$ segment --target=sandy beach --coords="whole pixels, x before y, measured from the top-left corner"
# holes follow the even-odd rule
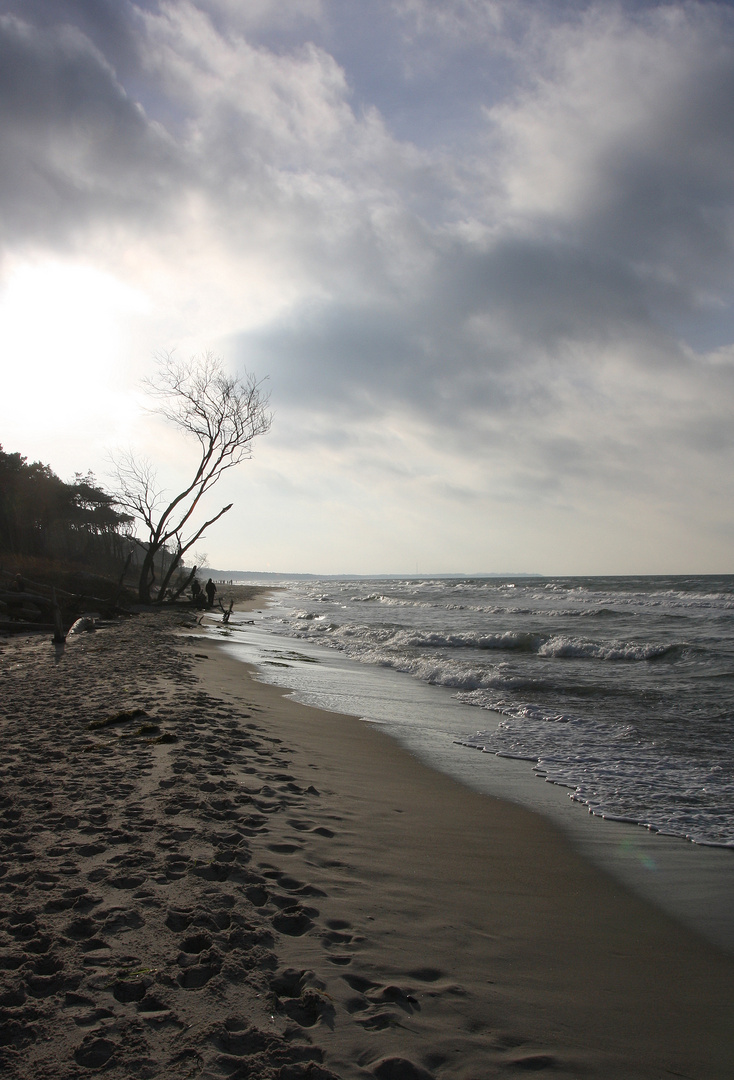
[[[477,1080],[536,1072],[556,1077],[729,1078],[734,1074],[734,961],[584,862],[552,826],[529,811],[470,791],[420,763],[386,735],[352,718],[309,709],[254,679],[246,667],[194,632],[186,613],[144,614],[69,640],[60,651],[46,637],[0,640],[0,845],[0,1067],[9,1078],[158,1077],[369,1078],[381,1080]]]

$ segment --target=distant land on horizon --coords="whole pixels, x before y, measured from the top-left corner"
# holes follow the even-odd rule
[[[591,574],[546,574],[538,572],[475,572],[459,573],[453,572],[394,573],[370,574],[352,573],[325,574],[227,570],[222,570],[209,567],[202,567],[197,570],[197,575],[201,578],[210,577],[216,581],[229,581],[243,584],[248,583],[281,581],[356,580],[395,580],[454,579],[458,580],[479,579],[510,579],[525,578],[529,579],[576,578],[649,578],[653,577],[666,578],[717,578],[733,576],[727,573],[692,574],[688,573],[628,574],[601,573]]]
[[[416,573],[350,574],[346,573],[334,574],[288,573],[229,570],[221,570],[203,566],[197,572],[200,577],[210,577],[215,580],[224,580],[243,583],[251,581],[300,580],[372,580],[440,578],[447,579],[506,578],[515,577],[544,578],[548,576],[540,573],[512,572],[501,573],[497,572],[459,573]]]

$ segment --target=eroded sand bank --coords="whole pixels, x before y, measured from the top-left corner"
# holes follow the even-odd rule
[[[627,893],[578,857],[552,827],[534,814],[472,792],[425,767],[379,732],[351,718],[307,709],[257,681],[209,640],[176,638],[187,617],[166,613],[141,616],[71,641],[59,657],[48,640],[12,640],[1,644],[0,872],[0,1064],[9,1077],[83,1077],[99,1070],[112,1077],[370,1077],[388,1080],[498,1077],[533,1071],[561,1077],[730,1077],[734,1069],[734,961]]]

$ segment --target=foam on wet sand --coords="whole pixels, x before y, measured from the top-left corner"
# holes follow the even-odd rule
[[[560,1077],[730,1077],[734,1071],[734,961],[591,868],[544,819],[515,806],[477,794],[426,767],[378,730],[349,718],[306,708],[260,682],[209,640],[176,637],[186,617],[146,614],[70,642],[60,657],[48,640],[16,639],[0,644],[0,775],[0,1064],[8,1077],[81,1077],[102,1070],[109,1077],[373,1077],[384,1080],[502,1077],[533,1071]]]

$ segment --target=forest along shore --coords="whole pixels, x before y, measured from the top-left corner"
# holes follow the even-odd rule
[[[378,1080],[511,1076],[527,1069],[561,1077],[729,1077],[734,1059],[734,962],[633,897],[579,859],[552,827],[531,813],[466,790],[420,764],[390,739],[356,720],[304,707],[251,678],[245,667],[196,634],[192,617],[164,610],[111,625],[57,649],[47,640],[20,638],[0,642],[0,846],[0,1066],[9,1078],[80,1077],[102,1068],[109,1077],[252,1076],[281,1079],[378,1076]]]

